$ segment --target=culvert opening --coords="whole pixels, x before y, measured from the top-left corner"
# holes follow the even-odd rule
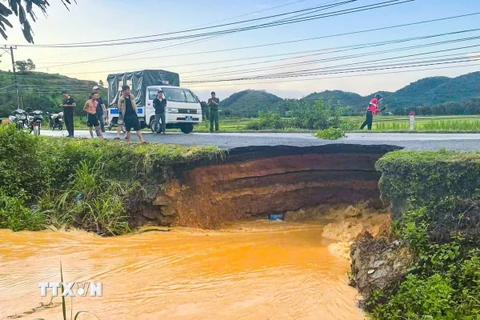
[[[282,214],[286,220],[289,212],[319,206],[352,205],[360,203],[368,203],[369,207],[380,209],[384,207],[380,199],[378,184],[380,173],[375,170],[375,162],[388,152],[401,149],[400,147],[385,145],[357,145],[337,144],[331,145],[304,147],[278,146],[269,147],[265,146],[231,149],[225,159],[192,163],[174,169],[174,179],[157,196],[155,203],[160,207],[161,217],[176,226],[212,229],[220,227],[223,223],[253,217]]]

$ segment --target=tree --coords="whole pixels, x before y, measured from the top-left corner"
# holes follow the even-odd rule
[[[101,80],[99,80],[99,86],[104,87],[104,82]]]
[[[47,7],[51,4],[46,0],[9,0],[7,6],[0,2],[0,33],[6,41],[8,38],[6,31],[6,26],[12,28],[13,26],[7,18],[13,13],[17,16],[22,27],[23,34],[28,43],[33,44],[33,31],[27,17],[27,13],[35,23],[37,17],[33,10],[34,7],[40,9],[45,16],[47,13]],[[69,11],[68,5],[72,5],[72,0],[60,0]],[[74,0],[76,4],[76,0]]]
[[[28,71],[32,71],[35,70],[36,66],[35,65],[31,59],[29,59],[25,61],[16,61],[15,63],[20,73],[24,73]]]

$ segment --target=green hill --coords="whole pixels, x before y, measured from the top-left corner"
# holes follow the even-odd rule
[[[445,77],[431,77],[418,80],[394,92],[380,92],[384,97],[383,103],[389,105],[388,109],[395,114],[407,114],[409,110],[414,110],[420,114],[475,114],[480,96],[480,71],[453,78]],[[81,80],[60,75],[36,72],[26,72],[17,76],[19,89],[23,108],[40,109],[46,111],[56,111],[61,101],[61,92],[66,89],[77,101],[76,114],[83,115],[82,108],[96,82]],[[256,117],[259,111],[278,111],[285,114],[292,104],[291,100],[283,99],[266,91],[252,90],[245,90],[234,94],[222,101],[220,105],[224,117]],[[349,114],[359,114],[364,110],[374,93],[364,97],[356,93],[337,90],[312,93],[302,99],[311,100],[323,99],[339,103],[350,108]],[[16,107],[16,92],[13,83],[13,73],[0,71],[0,118],[8,116]],[[107,94],[105,88],[101,87],[101,93],[104,98]]]
[[[311,100],[325,100],[335,102],[339,102],[345,106],[357,106],[365,104],[365,98],[360,95],[355,93],[338,90],[332,91],[324,91],[319,93],[315,92],[305,97],[304,99]]]
[[[223,115],[228,116],[256,117],[259,111],[272,111],[276,110],[276,104],[284,100],[283,99],[275,95],[265,92],[267,91],[246,90],[234,94],[221,102],[220,105]]]
[[[395,92],[379,92],[384,96],[383,103],[388,104],[390,110],[413,108],[421,106],[433,106],[448,103],[459,103],[472,100],[476,98],[480,98],[480,90],[477,85],[480,83],[480,72],[475,72],[453,78],[445,77],[432,77],[421,79],[406,86]],[[352,112],[356,113],[364,110],[374,93],[364,97],[354,93],[336,90],[338,91],[325,91],[307,96],[306,99],[322,99],[334,101],[351,108]]]
[[[96,82],[76,79],[56,74],[52,74],[36,72],[26,72],[17,74],[17,79],[19,91],[21,98],[20,104],[23,109],[39,109],[43,111],[59,111],[58,105],[62,102],[61,91],[66,90],[77,102],[76,114],[79,115],[83,114],[82,110],[84,102],[88,99],[91,91]],[[0,90],[2,94],[0,94],[0,117],[7,117],[17,106],[16,91],[13,79],[13,73],[9,72],[0,71]],[[102,96],[106,97],[107,91],[102,86],[101,91]]]

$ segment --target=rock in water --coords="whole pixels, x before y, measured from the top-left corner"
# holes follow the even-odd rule
[[[366,301],[370,298],[374,290],[379,289],[388,289],[407,273],[408,268],[413,264],[413,255],[406,246],[401,245],[398,241],[392,241],[386,237],[374,238],[369,232],[365,231],[356,240],[351,246],[350,256],[351,258],[351,285],[357,288]]]

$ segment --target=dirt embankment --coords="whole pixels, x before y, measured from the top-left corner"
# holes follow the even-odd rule
[[[386,153],[397,148],[386,146],[330,145],[326,146],[298,148],[294,147],[251,147],[231,150],[228,157],[220,162],[204,162],[176,168],[174,179],[157,192],[151,206],[135,218],[138,225],[148,224],[171,225],[206,228],[217,228],[224,222],[275,212],[284,212],[322,205],[347,204],[355,204],[362,201],[368,201],[374,206],[381,207],[378,183],[380,176],[375,169],[375,162]]]

